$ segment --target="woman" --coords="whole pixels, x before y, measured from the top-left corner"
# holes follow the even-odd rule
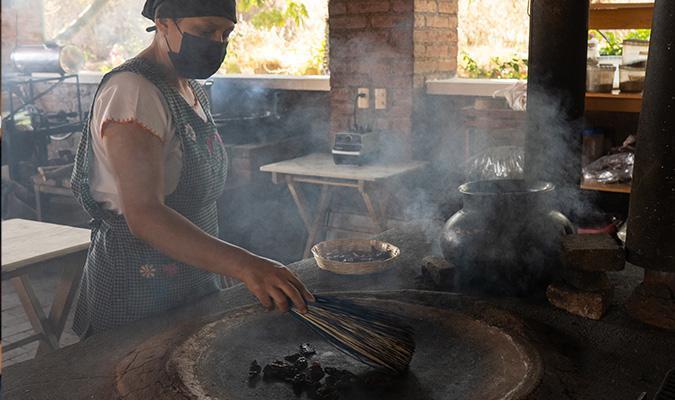
[[[82,338],[184,304],[219,289],[220,274],[240,279],[265,307],[286,311],[290,301],[302,312],[306,311],[306,301],[313,301],[313,297],[296,277],[284,266],[219,240],[216,201],[222,192],[226,175],[226,155],[209,111],[208,101],[203,90],[192,78],[206,78],[216,72],[225,57],[228,37],[236,23],[235,0],[147,0],[142,15],[154,20],[156,33],[152,44],[137,56],[105,75],[95,96],[88,124],[78,149],[72,183],[76,197],[92,218],[92,240],[83,277],[75,315],[74,330]]]

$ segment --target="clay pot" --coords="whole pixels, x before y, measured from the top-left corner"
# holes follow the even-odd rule
[[[457,283],[459,288],[504,295],[527,295],[545,288],[552,278],[553,274],[559,267],[560,236],[574,232],[574,227],[564,215],[554,210],[552,205],[554,185],[548,182],[516,180],[488,180],[465,183],[458,188],[463,197],[463,208],[452,216],[446,223],[441,235],[441,246],[445,258],[457,267]]]

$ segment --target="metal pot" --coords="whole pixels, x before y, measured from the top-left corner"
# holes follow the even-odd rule
[[[446,223],[441,235],[441,246],[445,258],[457,267],[458,284],[460,288],[473,289],[496,294],[515,295],[526,295],[543,288],[548,284],[559,264],[560,236],[574,232],[574,227],[564,215],[553,209],[551,195],[554,191],[554,185],[547,182],[516,180],[488,180],[466,183],[458,188],[463,196],[463,208],[452,216]]]
[[[60,46],[53,44],[44,44],[42,45],[23,45],[18,47],[11,53],[10,57],[17,71],[24,73],[32,73],[36,72],[47,73],[76,73],[85,61],[82,52],[77,48],[70,45],[64,46]]]

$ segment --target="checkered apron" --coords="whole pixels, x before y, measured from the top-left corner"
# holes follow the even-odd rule
[[[105,209],[91,197],[89,182],[90,161],[92,161],[91,128],[87,122],[76,156],[72,185],[75,196],[92,218],[91,243],[82,279],[73,328],[78,335],[83,336],[122,325],[190,302],[221,287],[219,276],[174,260],[132,235],[124,217]],[[171,117],[182,145],[182,169],[176,190],[165,197],[165,204],[211,235],[218,236],[217,199],[223,190],[227,173],[227,155],[213,122],[205,92],[195,81],[188,81],[208,118],[205,123],[180,94],[163,78],[161,73],[149,62],[135,57],[104,76],[101,86],[114,72],[129,71],[142,75],[158,87],[169,107]]]

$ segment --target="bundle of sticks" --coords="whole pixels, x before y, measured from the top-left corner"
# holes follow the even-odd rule
[[[395,374],[400,374],[407,369],[411,361],[415,348],[413,329],[406,323],[402,317],[380,309],[360,305],[348,300],[331,297],[316,296],[316,302],[308,304],[308,313],[302,314],[293,309],[291,314],[310,327],[341,351],[372,367],[381,368]]]

